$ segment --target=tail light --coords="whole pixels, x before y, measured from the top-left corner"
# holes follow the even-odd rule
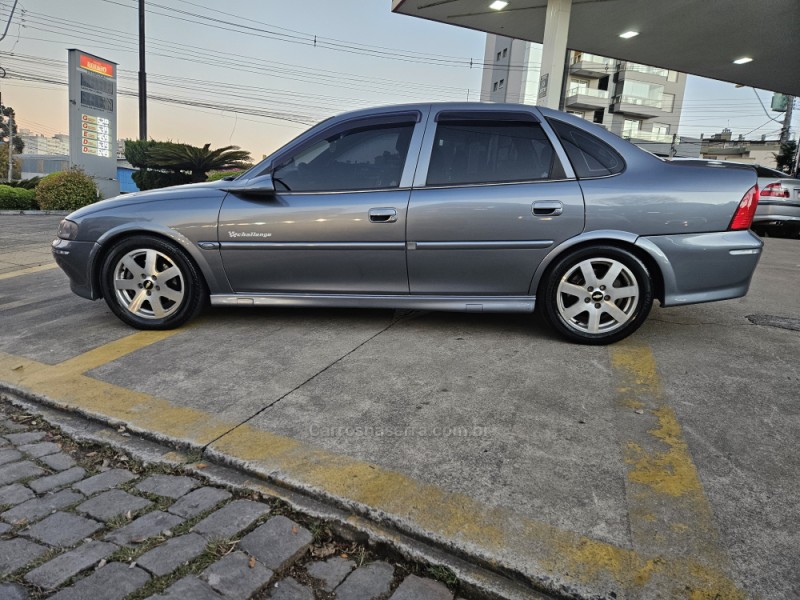
[[[759,196],[758,186],[754,185],[744,196],[740,202],[729,226],[728,230],[745,230],[749,228],[751,224],[757,207]]]
[[[790,197],[790,191],[779,183],[771,183],[764,187],[764,188],[760,193],[760,197],[791,198]]]

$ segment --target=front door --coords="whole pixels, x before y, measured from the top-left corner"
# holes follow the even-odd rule
[[[232,193],[225,198],[220,214],[218,232],[224,266],[232,288],[238,293],[408,293],[405,247],[406,219],[413,168],[405,169],[409,147],[420,115],[408,113],[354,120],[327,128],[288,155],[277,158],[272,173],[276,194],[268,197],[249,197]]]

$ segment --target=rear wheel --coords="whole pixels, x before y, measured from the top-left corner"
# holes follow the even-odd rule
[[[196,267],[181,249],[159,238],[150,236],[136,236],[122,240],[113,245],[103,263],[100,279],[103,295],[110,309],[124,322],[139,329],[171,329],[184,324],[201,310],[205,293],[203,281]]]
[[[545,318],[560,334],[573,341],[586,344],[607,344],[621,340],[637,330],[649,313],[653,300],[653,288],[651,279],[646,267],[636,256],[625,250],[612,246],[599,246],[575,251],[557,261],[540,287],[539,299],[542,303]]]

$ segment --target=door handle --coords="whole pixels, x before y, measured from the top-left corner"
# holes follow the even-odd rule
[[[532,212],[534,216],[557,216],[562,214],[563,210],[563,203],[555,200],[545,200],[541,201],[535,201],[532,205]]]
[[[368,211],[370,221],[376,223],[391,223],[397,221],[397,210],[394,208],[373,208]]]

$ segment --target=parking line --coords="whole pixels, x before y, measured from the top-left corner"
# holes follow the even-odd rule
[[[55,365],[54,370],[63,375],[75,375],[85,373],[90,370],[111,362],[131,353],[173,336],[189,328],[185,327],[181,329],[158,331],[138,331],[122,338],[100,346],[94,349]]]
[[[0,280],[3,280],[25,275],[31,274],[47,270],[58,268],[58,265],[54,264],[45,264],[43,265],[33,266],[10,272],[2,274],[0,274]]]
[[[730,598],[743,596],[723,574],[729,571],[728,559],[721,550],[710,504],[706,496],[674,410],[668,405],[652,351],[648,346],[627,341],[610,348],[611,365],[617,383],[616,396],[620,410],[617,418],[619,437],[626,466],[626,493],[628,502],[630,530],[634,549],[643,555],[658,556],[694,557],[693,573],[682,574],[678,580],[693,579],[695,593]],[[661,570],[660,565],[653,565],[655,574]]]
[[[651,524],[651,532],[658,537],[666,526],[710,524],[710,512],[689,457],[672,414],[654,407],[651,414],[657,423],[646,442],[633,435],[630,440],[628,480],[634,548],[621,547],[520,515],[511,508],[488,505],[468,496],[415,480],[405,474],[309,445],[298,440],[222,419],[213,414],[92,378],[83,374],[90,369],[157,342],[176,332],[140,332],[110,343],[59,364],[50,365],[0,352],[0,381],[45,398],[56,405],[113,423],[125,423],[132,432],[140,431],[180,443],[207,447],[208,453],[257,472],[291,488],[306,491],[384,523],[391,522],[402,530],[456,546],[490,562],[502,556],[501,567],[522,573],[540,585],[554,585],[583,594],[612,591],[633,597],[670,589],[680,596],[737,598],[742,595],[717,562],[708,558],[709,548],[699,548],[699,554],[684,554],[684,547],[646,543],[644,524]],[[612,351],[612,363],[620,381],[620,401],[642,402],[641,397],[662,399],[651,354],[643,359],[638,350]],[[686,518],[664,520],[656,503],[675,497],[665,489],[690,497]],[[663,488],[662,481],[678,465],[680,485]],[[659,444],[665,445],[666,459],[650,448]],[[699,515],[698,502],[705,502],[706,515]]]

